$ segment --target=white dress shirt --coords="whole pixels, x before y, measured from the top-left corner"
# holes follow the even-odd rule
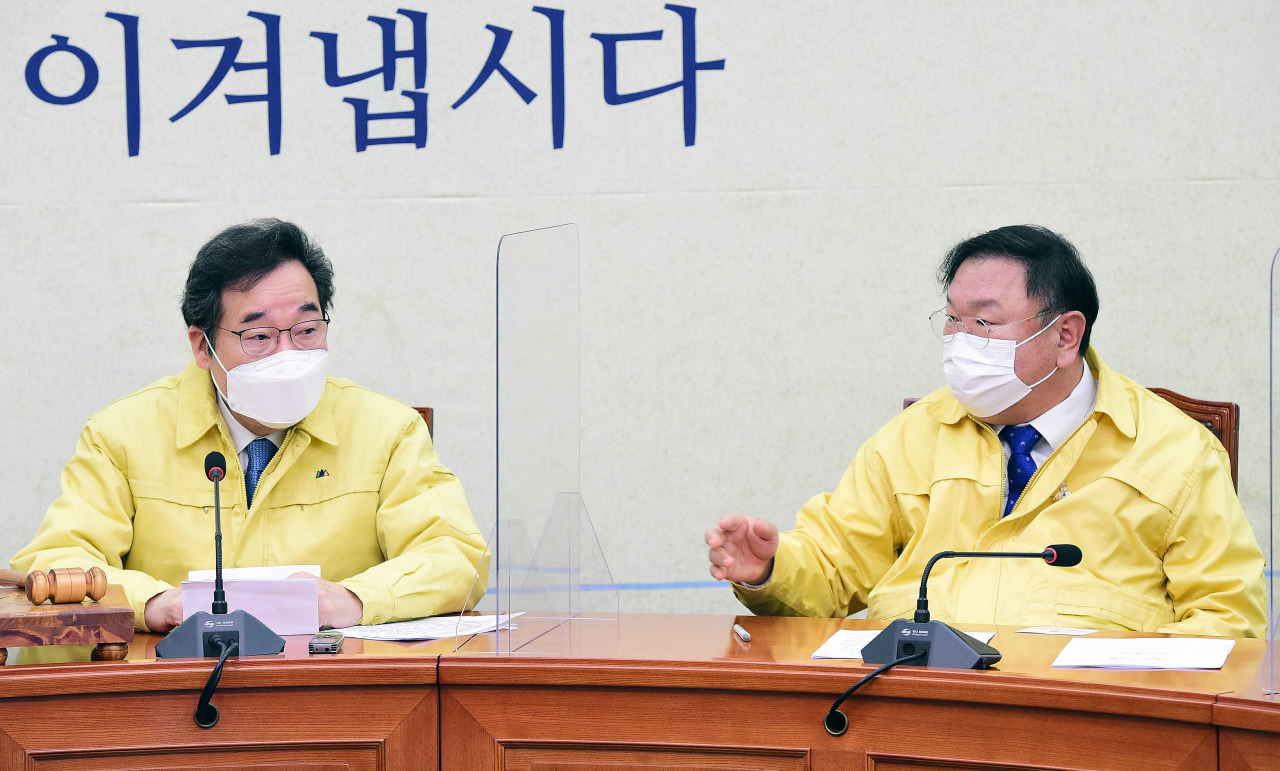
[[[1050,456],[1056,447],[1065,442],[1072,434],[1095,410],[1097,395],[1097,381],[1086,363],[1080,380],[1066,399],[1030,422],[1043,438],[1032,448],[1031,455],[1038,468]],[[1006,441],[1001,440],[1004,456],[1007,463],[1011,449]],[[992,424],[991,428],[999,434],[1004,425]]]
[[[254,440],[260,437],[241,424],[239,422],[220,395],[217,399],[219,408],[230,432],[230,437],[238,455],[241,470],[246,470],[248,466],[247,446]],[[262,438],[269,439],[278,449],[282,441],[286,430],[276,430]]]

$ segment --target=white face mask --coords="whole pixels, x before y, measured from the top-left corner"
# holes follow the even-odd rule
[[[327,351],[322,349],[308,350],[285,350],[262,359],[240,365],[227,371],[209,344],[209,350],[227,377],[227,393],[219,392],[231,410],[272,429],[285,429],[298,423],[314,409],[323,394],[326,382]]]
[[[990,339],[986,347],[982,348],[983,338],[965,333],[956,333],[944,339],[943,369],[950,389],[954,397],[976,417],[986,418],[1000,413],[1016,404],[1057,371],[1057,367],[1034,384],[1028,385],[1021,381],[1015,370],[1016,349],[1041,334],[1060,318],[1061,313],[1038,332],[1020,343],[1009,340]]]

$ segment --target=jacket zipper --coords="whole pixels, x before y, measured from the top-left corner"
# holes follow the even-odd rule
[[[228,449],[231,457],[236,457],[237,461],[237,466],[240,470],[240,474],[242,481],[244,476],[244,469],[240,467],[239,456],[234,448],[234,444],[231,440],[227,431],[221,423],[217,425],[220,436],[224,443],[224,447]]]
[[[1029,490],[1037,479],[1043,468],[1058,452],[1058,448],[1066,445],[1074,438],[1089,419],[1083,422],[1058,446],[1054,448],[1050,455],[1045,459],[1044,463],[1039,464],[1016,501],[1010,511],[1012,513],[1025,495],[1027,490]],[[1007,484],[1006,473],[1004,466],[1008,464],[1002,464],[1002,492],[1005,494],[1001,496],[1002,501],[1007,495],[1007,489],[1003,484]],[[987,425],[988,431],[992,430]],[[1091,413],[1090,419],[1094,417]]]

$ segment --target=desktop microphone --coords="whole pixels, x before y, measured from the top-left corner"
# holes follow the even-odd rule
[[[228,612],[223,584],[222,567],[222,536],[220,524],[219,482],[225,477],[226,462],[222,453],[214,451],[205,458],[206,476],[214,482],[215,536],[215,586],[212,613],[198,611],[187,618],[156,645],[156,655],[161,658],[192,657],[217,657],[234,648],[240,656],[280,654],[284,647],[284,640],[256,618],[242,610]]]
[[[923,571],[920,592],[913,621],[898,618],[861,649],[864,663],[883,665],[860,680],[837,699],[824,717],[823,725],[832,736],[840,736],[848,730],[848,718],[839,708],[843,701],[867,682],[896,665],[903,664],[970,669],[987,669],[1002,658],[998,650],[939,621],[930,620],[927,597],[927,581],[933,565],[940,559],[959,557],[982,558],[1037,558],[1057,567],[1070,567],[1078,565],[1082,558],[1081,548],[1071,544],[1055,544],[1038,553],[1010,552],[940,552],[930,559]]]
[[[912,655],[921,650],[927,652],[915,665],[973,669],[987,669],[1001,659],[999,651],[941,622],[930,620],[927,596],[927,582],[934,564],[941,559],[957,557],[976,558],[1038,558],[1055,567],[1071,567],[1079,564],[1083,556],[1080,548],[1072,544],[1054,544],[1039,552],[967,552],[943,551],[931,557],[923,572],[914,620],[897,619],[863,648],[863,660],[868,663],[886,663]]]

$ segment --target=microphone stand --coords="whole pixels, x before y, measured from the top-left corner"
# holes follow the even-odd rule
[[[254,616],[242,610],[228,611],[223,582],[219,483],[224,474],[225,460],[221,453],[211,453],[206,460],[207,474],[214,484],[215,506],[215,586],[211,612],[196,611],[158,643],[155,650],[158,658],[201,657],[218,657],[219,661],[211,675],[202,695],[194,716],[196,724],[203,728],[211,728],[218,720],[218,709],[209,701],[220,679],[223,666],[228,656],[234,651],[239,656],[274,655],[283,652],[285,641]]]
[[[227,614],[228,607],[225,596],[222,567],[222,534],[220,522],[220,482],[223,477],[222,468],[211,468],[209,475],[214,484],[215,510],[215,585],[211,609],[213,614],[220,615]]]

